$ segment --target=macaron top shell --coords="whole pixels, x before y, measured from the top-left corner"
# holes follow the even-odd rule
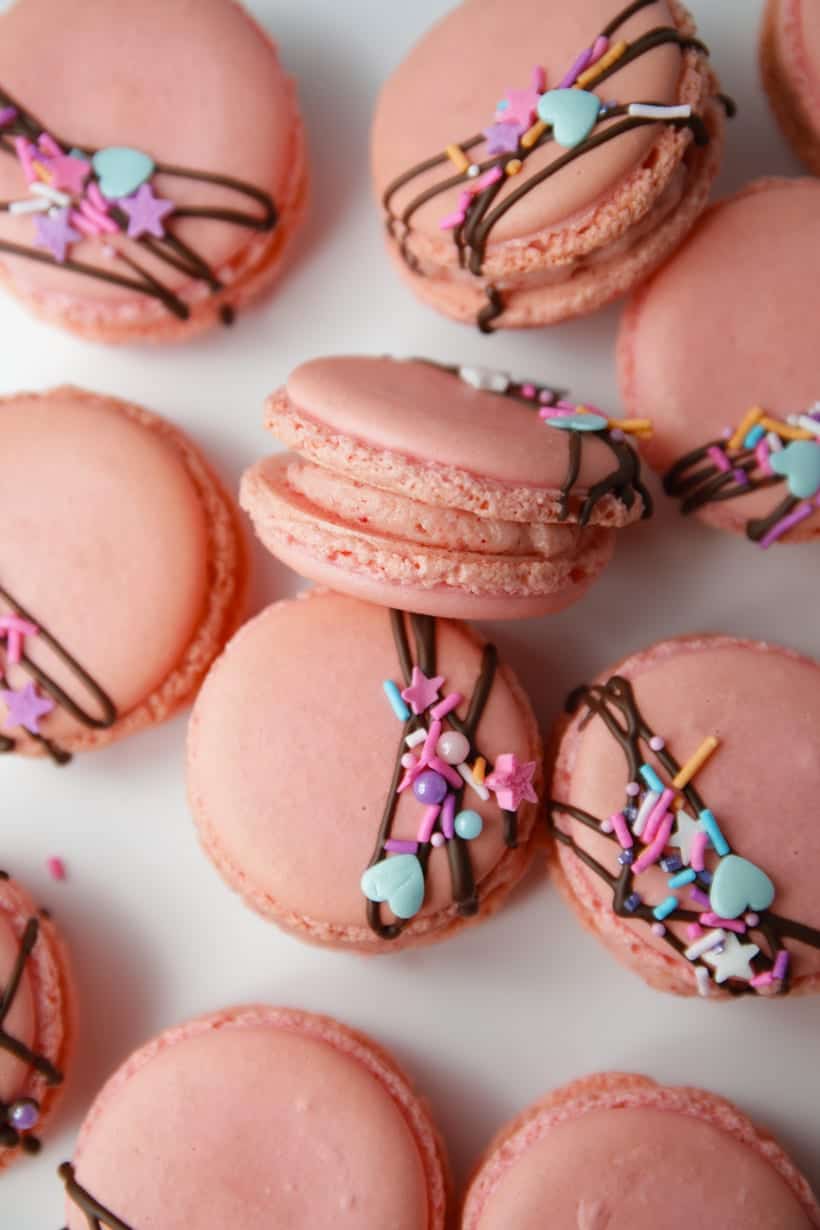
[[[268,401],[268,427],[292,449],[330,470],[437,505],[457,508],[512,521],[559,521],[555,506],[570,469],[570,431],[553,427],[539,416],[540,404],[512,395],[513,381],[504,374],[469,368],[449,368],[429,361],[349,356],[311,360],[293,371],[284,389]],[[580,470],[573,484],[567,520],[578,520],[584,494],[612,477],[619,467],[612,449],[598,433],[583,431],[581,435]],[[639,492],[629,507],[616,490],[600,494],[588,517],[591,524],[621,524],[640,518],[646,506]],[[510,386],[504,393],[471,384],[466,377],[485,385],[495,378]]]
[[[278,65],[274,47],[239,4],[229,0],[137,0],[129,6],[128,38],[124,40],[119,9],[103,0],[64,0],[57,21],[51,0],[21,0],[0,17],[0,87],[66,149],[97,150],[126,147],[148,155],[155,163],[205,174],[207,179],[157,173],[151,182],[157,196],[187,208],[237,210],[263,217],[265,203],[215,181],[229,177],[276,201],[283,198],[293,170],[293,107],[290,81]],[[91,277],[51,264],[0,252],[5,275],[29,294],[60,295],[97,301],[133,314],[150,310],[161,316],[166,308],[151,297],[100,277]],[[215,271],[227,273],[260,231],[222,219],[190,217],[174,221],[173,232]],[[171,290],[189,299],[208,294],[205,282],[131,244],[130,255]],[[83,238],[69,247],[70,258],[99,270],[133,277],[133,270],[103,251],[111,236]],[[32,216],[0,212],[0,240],[31,247],[36,233]],[[0,199],[11,202],[28,194],[17,157],[4,157],[0,166]],[[123,182],[127,196],[139,186]]]
[[[524,91],[531,86],[534,64],[545,67],[547,89],[553,89],[582,52],[626,6],[619,0],[584,0],[582,4],[544,3],[537,0],[472,0],[453,9],[421,39],[384,86],[376,110],[372,141],[373,176],[379,197],[401,176],[454,143],[467,143],[492,123],[497,104],[513,88]],[[494,225],[489,246],[528,239],[545,229],[574,222],[639,170],[654,146],[669,136],[651,125],[631,131],[595,149],[524,196]],[[683,68],[680,48],[666,44],[640,56],[599,87],[601,98],[675,104]],[[655,28],[674,26],[683,13],[680,5],[658,0],[629,18],[612,38],[633,41]],[[433,239],[441,238],[440,221],[455,210],[462,183],[436,195],[413,214],[413,227]],[[393,203],[397,214],[413,198],[447,177],[440,166],[398,191]],[[534,176],[567,151],[552,142],[527,159],[527,176]],[[499,200],[519,188],[518,177],[512,175]]]
[[[645,1078],[614,1075],[579,1082],[525,1114],[502,1141],[479,1174],[465,1210],[462,1230],[543,1230],[545,1209],[554,1230],[655,1230],[688,1230],[694,1223],[706,1230],[807,1230],[818,1223],[818,1210],[807,1185],[778,1146],[721,1098],[695,1090],[659,1087]]]
[[[82,719],[60,702],[39,721],[42,735],[69,750],[92,741],[97,730],[131,718],[149,697],[154,697],[153,719],[179,704],[206,662],[210,639],[217,638],[227,600],[222,565],[236,564],[237,545],[231,511],[199,455],[171,425],[135,407],[69,387],[42,394],[16,395],[0,400],[0,423],[5,441],[0,506],[4,531],[0,543],[0,614],[5,619],[21,609],[37,631],[25,638],[24,653],[82,710]],[[32,685],[32,672],[10,664],[3,688],[18,692]],[[3,731],[23,750],[35,750],[33,737],[13,722],[10,711]],[[189,645],[199,638],[204,661],[184,658]]]
[[[104,1088],[88,1116],[75,1157],[77,1183],[132,1230],[253,1230],[265,1226],[304,1230],[327,1226],[404,1230],[441,1230],[443,1219],[443,1178],[431,1130],[404,1078],[371,1044],[323,1017],[259,1007],[210,1017],[173,1029],[135,1054]],[[67,1205],[68,1230],[88,1230],[85,1214],[71,1199]]]
[[[36,1038],[36,1013],[30,975],[25,969],[18,990],[3,1023],[3,1029],[26,1047],[31,1047]],[[17,1096],[27,1074],[29,1065],[13,1054],[0,1046],[0,1102],[9,1103]],[[0,911],[0,987],[7,987],[18,961],[20,950],[20,941],[9,920]]]
[[[738,901],[739,909],[717,915],[740,924],[756,913],[762,927],[744,925],[725,942],[758,947],[768,957],[754,972],[768,970],[781,947],[790,952],[789,972],[780,989],[811,990],[820,985],[820,899],[815,889],[820,868],[820,830],[811,820],[817,787],[817,730],[820,719],[820,664],[778,647],[719,636],[666,641],[630,658],[598,679],[603,691],[579,691],[572,719],[562,735],[552,786],[554,824],[580,849],[599,863],[597,868],[573,856],[566,844],[558,847],[575,892],[592,910],[602,936],[619,939],[634,951],[636,934],[645,945],[641,958],[650,976],[653,968],[673,968],[680,991],[695,990],[695,959],[686,960],[682,950],[694,941],[684,925],[705,914],[701,935],[721,925],[698,883],[669,888],[670,875],[655,864],[633,875],[628,890],[653,907],[672,895],[689,915],[682,919],[678,910],[665,918],[666,937],[653,934],[649,919],[613,914],[613,889],[602,880],[601,869],[614,878],[627,872],[617,861],[620,843],[594,828],[623,809],[631,775],[624,750],[609,723],[625,726],[634,714],[621,686],[606,681],[625,680],[648,733],[639,741],[639,754],[667,780],[670,776],[648,744],[649,737],[664,740],[664,751],[683,766],[709,736],[718,739],[717,747],[691,780],[705,808],[712,812],[736,862],[720,876],[724,883],[756,895],[760,880],[745,864],[762,871],[774,886],[773,901]],[[692,831],[678,818],[667,851],[690,865]],[[705,859],[714,886],[720,865],[710,847]],[[729,985],[736,991],[751,991],[749,970]],[[591,827],[564,810],[564,803],[597,820]],[[590,718],[589,702],[601,697],[604,707]],[[683,809],[697,821],[700,814],[688,798]],[[634,841],[635,868],[645,839]],[[776,941],[770,944],[764,930],[771,923]],[[676,838],[685,831],[691,840],[681,847]],[[678,952],[669,944],[670,934],[680,945]],[[722,989],[711,982],[711,995]],[[708,884],[704,891],[717,900]],[[699,888],[699,900],[689,894]]]
[[[388,610],[337,594],[315,590],[306,597],[274,605],[244,626],[212,669],[195,704],[189,735],[189,796],[205,847],[228,879],[252,905],[316,940],[365,948],[375,946],[392,913],[382,905],[380,923],[372,922],[362,884],[363,872],[383,855],[379,834],[400,757],[409,753],[403,737],[406,730],[385,697],[384,680],[405,687]],[[490,767],[501,753],[514,753],[538,789],[540,746],[532,715],[514,678],[501,666],[496,670],[474,741]],[[457,711],[463,718],[483,672],[481,640],[463,624],[419,616],[416,627],[431,630],[437,654],[434,675],[445,677],[439,695],[462,694]],[[479,836],[457,844],[469,863],[479,901],[493,889],[506,864],[505,821],[495,794],[483,799],[469,789],[458,806],[478,814],[484,826]],[[423,902],[392,941],[397,947],[450,925],[457,917],[456,903],[460,884],[447,849],[430,850]],[[398,794],[395,816],[385,837],[413,842],[426,807],[409,788]],[[519,841],[526,842],[534,823],[535,805],[516,800]]]
[[[642,446],[642,453],[654,468],[663,473],[687,453],[720,438],[725,427],[737,428],[749,408],[758,406],[777,418],[808,411],[820,397],[816,323],[817,287],[820,276],[820,181],[802,180],[762,180],[709,210],[678,254],[634,297],[627,311],[619,341],[619,365],[622,394],[629,413],[650,415],[654,425],[653,438]],[[742,531],[750,519],[764,516],[784,497],[784,485],[701,506],[697,513],[714,525]],[[816,512],[791,533],[793,538],[814,537],[820,532],[820,512]]]

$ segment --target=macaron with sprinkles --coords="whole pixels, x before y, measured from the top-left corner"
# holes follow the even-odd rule
[[[316,591],[269,607],[239,630],[209,674],[194,707],[188,737],[188,791],[201,842],[223,878],[254,909],[298,937],[330,947],[365,952],[389,952],[441,940],[496,911],[529,866],[542,793],[541,744],[535,720],[523,691],[496,651],[465,624],[387,609],[328,591]]]
[[[558,729],[548,811],[555,843],[553,861],[558,884],[582,921],[628,967],[658,989],[713,999],[742,996],[774,997],[820,991],[820,899],[815,889],[820,867],[820,833],[813,819],[818,786],[817,725],[820,720],[820,664],[776,645],[713,635],[660,642],[573,691]]]
[[[814,0],[769,0],[765,7],[760,40],[760,59],[762,79],[774,113],[784,134],[795,152],[809,170],[820,176],[820,12]]]
[[[806,1230],[820,1226],[820,1208],[805,1177],[771,1134],[722,1097],[698,1088],[661,1085],[640,1074],[601,1073],[578,1080],[544,1097],[503,1128],[491,1145],[470,1182],[460,1226],[463,1230],[541,1230],[547,1224],[560,1230],[684,1230],[695,1224],[706,1230]]]
[[[623,420],[544,383],[519,379],[503,371],[422,360],[347,356],[315,359],[299,366],[267,403],[266,426],[292,451],[263,459],[244,474],[239,497],[264,545],[304,577],[374,602],[426,614],[472,619],[511,619],[561,610],[582,596],[609,561],[618,531],[651,514],[651,499],[642,482],[635,442],[652,431],[648,420]]]
[[[389,250],[405,280],[422,300],[446,315],[485,331],[546,325],[594,311],[637,285],[678,245],[704,207],[721,159],[725,116],[733,105],[722,97],[705,48],[687,11],[678,0],[584,0],[572,5],[553,0],[472,0],[457,6],[422,38],[382,88],[373,123],[371,149],[374,186],[383,210]]]
[[[47,912],[38,908],[24,888],[0,870],[0,1173],[19,1158],[37,1153],[41,1146],[40,1136],[62,1093],[75,1034],[74,992],[67,955],[57,931]]]
[[[246,552],[236,509],[196,445],[176,427],[139,406],[65,386],[45,393],[16,394],[0,399],[0,432],[3,440],[0,557],[0,753],[46,757],[55,765],[66,765],[75,753],[93,749],[161,722],[190,702],[208,668],[240,620],[246,581]]]
[[[820,366],[817,355],[817,286],[820,279],[820,182],[806,178],[759,180],[709,210],[681,250],[633,297],[623,319],[618,345],[619,380],[628,415],[652,415],[654,435],[640,444],[644,459],[663,476],[665,491],[689,514],[714,527],[745,536],[761,550],[820,537]],[[749,259],[753,251],[765,252],[765,259]]]
[[[307,1230],[336,1225],[365,1230],[444,1230],[448,1191],[444,1148],[426,1105],[392,1057],[368,1037],[329,1018],[291,1009],[257,1005],[230,1009],[171,1028],[133,1054],[106,1084],[89,1111],[72,1160],[60,1166],[67,1230],[86,1230],[93,1225],[115,1230],[192,1230],[259,1230],[260,1226]]]
[[[307,182],[304,136],[293,83],[282,68],[275,45],[237,2],[222,0],[134,0],[128,6],[128,37],[124,39],[120,8],[103,0],[63,0],[57,21],[52,0],[24,0],[0,16],[0,283],[34,314],[92,340],[107,342],[180,341],[219,323],[230,324],[236,312],[271,285],[305,210]]]

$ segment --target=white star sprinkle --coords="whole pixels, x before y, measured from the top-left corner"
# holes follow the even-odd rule
[[[688,866],[691,860],[691,850],[693,839],[698,832],[703,830],[703,825],[699,820],[695,820],[690,814],[683,809],[679,809],[676,814],[677,824],[674,835],[670,838],[669,845],[679,849],[682,862]]]
[[[710,951],[703,954],[702,960],[713,967],[715,981],[720,984],[730,978],[737,978],[748,982],[754,975],[750,962],[761,951],[755,944],[741,944],[734,933],[729,933],[723,943],[723,951]]]

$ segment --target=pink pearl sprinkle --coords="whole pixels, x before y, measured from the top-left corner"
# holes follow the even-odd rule
[[[67,872],[63,860],[56,856],[47,859],[47,867],[52,879],[56,881],[65,881],[67,877]]]
[[[653,736],[649,742],[649,747],[656,752],[664,749],[665,745],[665,740],[659,736]]]
[[[602,832],[609,834],[613,832],[613,825],[611,820],[607,819],[602,821],[600,827]]]
[[[654,936],[663,937],[666,933],[666,928],[662,922],[656,922],[652,924],[651,930]]]
[[[401,758],[401,765],[406,769],[411,768],[416,762],[416,758],[412,752],[406,752]]]
[[[435,847],[441,847],[445,842],[445,837],[441,832],[437,832],[432,835],[431,840],[431,844]]]
[[[636,782],[629,782],[626,787],[626,792],[627,796],[632,798],[637,797],[640,793],[640,785]]]
[[[691,923],[686,926],[687,938],[694,940],[698,938],[704,934],[703,930],[698,923]]]
[[[759,922],[759,914],[752,912],[746,914],[744,919],[748,927],[756,927]]]
[[[523,395],[528,398],[534,398],[536,395],[536,391],[535,387],[531,384],[526,384],[522,386],[521,391]]]

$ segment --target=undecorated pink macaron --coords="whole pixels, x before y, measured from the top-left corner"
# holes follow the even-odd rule
[[[0,871],[0,1173],[22,1153],[35,1154],[40,1148],[39,1136],[60,1095],[73,1042],[75,1023],[73,990],[65,949],[47,913],[37,908],[25,890]]]
[[[267,427],[293,451],[266,458],[244,474],[239,498],[266,547],[303,576],[372,601],[430,614],[483,619],[515,618],[558,611],[581,597],[611,557],[616,530],[651,513],[651,500],[641,482],[638,459],[622,428],[645,432],[649,424],[624,424],[591,407],[580,408],[555,390],[488,369],[391,358],[333,357],[303,363],[267,402]]]
[[[815,174],[820,174],[820,11],[815,0],[768,0],[761,29],[760,56],[763,82],[777,120],[795,152]]]
[[[98,1223],[121,1230],[259,1230],[263,1227],[308,1230],[334,1226],[373,1230],[444,1230],[447,1196],[446,1163],[442,1144],[427,1108],[395,1061],[369,1038],[328,1018],[285,1008],[250,1006],[223,1011],[170,1029],[137,1051],[108,1082],[93,1104],[79,1138],[73,1163],[60,1168],[66,1188],[68,1230],[85,1230]]]
[[[460,1230],[590,1230],[689,1230],[695,1224],[703,1230],[809,1230],[820,1225],[820,1209],[805,1178],[774,1138],[722,1097],[696,1088],[663,1086],[641,1075],[605,1073],[581,1079],[546,1096],[502,1130],[487,1152],[469,1187]]]
[[[622,397],[630,414],[651,415],[655,433],[642,449],[647,461],[663,475],[666,491],[681,503],[681,509],[717,528],[745,534],[762,548],[820,537],[820,366],[817,351],[817,288],[820,281],[820,182],[810,179],[758,181],[712,208],[674,258],[634,297],[624,317],[618,348]]]
[[[18,394],[0,399],[0,435],[3,441],[0,490],[0,716],[0,753],[46,754],[61,765],[75,752],[97,747],[166,719],[190,701],[209,666],[237,624],[244,598],[246,561],[237,511],[197,447],[173,425],[136,406],[68,386],[44,393]]]
[[[557,731],[550,808],[558,882],[583,922],[625,964],[652,986],[684,996],[774,995],[820,991],[820,829],[814,820],[818,786],[817,731],[820,720],[820,664],[774,645],[717,636],[698,636],[658,643],[574,691],[567,701],[567,716]]]
[[[577,0],[472,0],[458,5],[424,36],[382,88],[372,131],[372,176],[384,211],[390,253],[413,290],[427,303],[457,320],[477,324],[482,331],[544,325],[592,311],[631,289],[676,247],[702,209],[720,162],[726,107],[691,17],[678,0]]]
[[[223,876],[253,908],[301,938],[330,946],[370,952],[388,951],[445,938],[471,921],[493,914],[528,867],[541,786],[541,744],[534,717],[516,678],[497,661],[497,652],[466,625],[393,611],[327,591],[311,591],[307,596],[270,606],[241,629],[208,675],[193,712],[188,741],[188,792],[203,846]]]
[[[182,340],[219,322],[230,323],[236,310],[271,284],[305,208],[307,174],[303,130],[293,83],[281,66],[275,46],[236,0],[131,0],[125,38],[120,7],[105,0],[62,0],[57,20],[52,0],[19,0],[0,17],[0,237],[0,282],[35,314],[90,339],[109,342]]]

